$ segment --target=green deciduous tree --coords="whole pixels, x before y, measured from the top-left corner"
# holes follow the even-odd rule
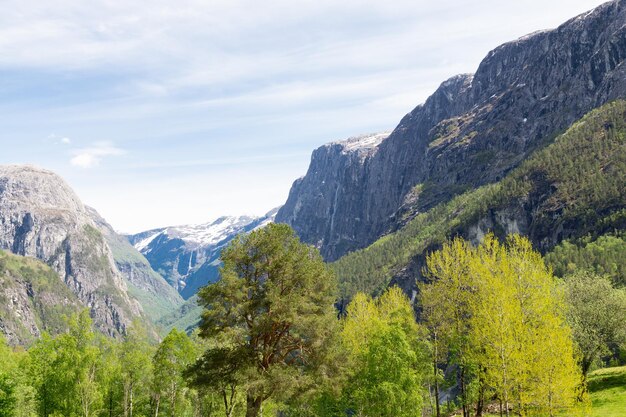
[[[196,351],[193,343],[187,334],[176,329],[172,329],[159,345],[153,358],[153,370],[154,374],[153,378],[154,416],[157,417],[163,408],[164,414],[174,417],[182,415],[182,411],[184,396],[186,389],[185,382],[183,378],[183,372],[196,358]]]
[[[213,344],[194,367],[197,380],[203,380],[202,372],[217,372],[222,375],[223,381],[244,386],[246,400],[246,417],[255,417],[259,415],[263,402],[269,398],[288,399],[315,385],[315,377],[325,372],[325,356],[337,324],[336,313],[333,307],[336,296],[335,277],[322,260],[317,250],[301,243],[289,226],[282,224],[271,224],[266,227],[235,239],[222,253],[221,280],[202,289],[199,294],[201,304],[205,307],[200,327],[202,337],[210,339]]]
[[[564,298],[557,281],[527,239],[516,235],[510,236],[505,244],[501,244],[493,235],[487,235],[483,243],[476,247],[460,239],[445,244],[441,250],[430,255],[427,261],[427,274],[434,282],[421,286],[421,298],[429,330],[441,332],[451,359],[462,369],[459,380],[463,394],[463,370],[472,369],[477,386],[477,414],[481,414],[483,398],[494,395],[503,402],[506,415],[513,406],[520,415],[537,412],[552,416],[559,410],[573,407],[580,378],[575,361],[571,330],[566,323]],[[469,396],[463,398],[467,409]]]
[[[442,250],[432,253],[428,258],[428,267],[425,271],[425,275],[431,282],[427,285],[420,285],[420,304],[423,310],[423,320],[429,331],[432,345],[432,358],[436,392],[436,408],[439,409],[439,400],[437,380],[437,365],[441,362],[449,362],[458,366],[458,376],[460,392],[460,401],[464,417],[469,416],[469,405],[475,399],[471,397],[469,388],[470,382],[475,376],[475,364],[472,358],[473,343],[470,334],[470,324],[469,319],[475,296],[473,277],[470,273],[471,256],[473,249],[469,243],[460,239],[456,239],[443,246]]]
[[[147,332],[140,322],[135,321],[127,332],[120,346],[119,352],[123,390],[123,409],[124,417],[132,417],[135,415],[147,414],[149,407],[150,379],[152,372],[152,363],[153,349],[148,342]]]
[[[68,325],[68,331],[54,338],[44,334],[29,352],[29,379],[35,390],[39,415],[45,415],[58,414],[66,416],[81,416],[85,417],[94,416],[100,407],[101,395],[97,379],[99,363],[99,351],[88,310],[84,310],[80,314],[70,317]]]
[[[358,416],[395,417],[420,416],[423,398],[423,384],[426,372],[427,360],[426,346],[422,338],[422,331],[416,323],[411,303],[398,287],[387,290],[377,301],[359,292],[348,307],[341,334],[343,343],[348,352],[350,371],[350,375],[342,393],[339,406],[332,407],[343,415],[348,409]]]
[[[615,348],[626,341],[626,290],[613,288],[609,278],[585,271],[580,271],[565,278],[565,289],[569,306],[567,318],[572,328],[574,338],[580,350],[581,356],[580,361],[583,375],[586,376],[595,360],[610,353],[611,348]]]
[[[12,416],[15,410],[17,399],[15,394],[17,383],[15,376],[18,371],[15,363],[16,357],[11,348],[6,343],[4,336],[0,333],[0,417],[7,417]]]

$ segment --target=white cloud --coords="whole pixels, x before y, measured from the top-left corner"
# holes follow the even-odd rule
[[[55,145],[64,144],[62,145],[67,145],[71,144],[71,140],[69,137],[63,136],[58,135],[54,133],[52,133],[46,137],[45,141],[50,143],[50,142],[54,144]]]
[[[92,168],[98,166],[104,157],[124,155],[126,151],[120,148],[116,147],[110,142],[96,142],[91,147],[73,150],[73,156],[69,163],[73,166],[83,168]]]

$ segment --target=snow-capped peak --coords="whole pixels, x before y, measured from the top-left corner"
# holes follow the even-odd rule
[[[198,225],[187,225],[167,228],[165,232],[169,237],[178,238],[190,244],[195,244],[199,246],[206,246],[216,244],[230,236],[239,233],[248,225],[259,218],[248,216],[223,216],[214,221]]]

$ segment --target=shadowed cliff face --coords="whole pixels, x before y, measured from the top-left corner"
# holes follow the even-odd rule
[[[52,172],[26,166],[1,166],[0,171],[0,249],[7,250],[19,255],[36,258],[48,264],[60,277],[58,285],[66,285],[82,304],[90,309],[96,327],[106,334],[113,336],[123,333],[134,317],[143,315],[141,307],[137,301],[128,296],[126,282],[116,267],[109,247],[87,211],[76,195],[63,180]]]
[[[378,145],[367,147],[367,152],[338,143],[324,146],[314,151],[308,174],[294,183],[287,202],[279,212],[275,220],[291,224],[303,240],[319,247],[326,260],[335,260],[350,251],[367,246],[384,233],[397,228],[416,214],[471,188],[499,180],[529,155],[590,110],[616,98],[626,97],[626,0],[608,2],[590,12],[570,20],[556,29],[532,34],[496,48],[487,55],[474,75],[459,75],[443,83],[427,101],[405,116],[391,134]]]

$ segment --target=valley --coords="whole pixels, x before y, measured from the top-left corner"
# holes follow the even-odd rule
[[[204,223],[168,226],[122,235],[96,209],[85,204],[65,179],[51,170],[28,164],[0,164],[0,416],[41,417],[147,416],[306,417],[597,416],[626,417],[626,29],[626,0],[611,0],[552,29],[537,31],[489,50],[473,74],[454,75],[399,120],[395,128],[332,141],[313,150],[306,174],[294,181],[283,204],[262,215],[222,215]],[[94,168],[107,156],[135,157],[104,143],[92,153]],[[207,184],[198,184],[199,193],[212,191]],[[230,172],[228,162],[210,162]]]

